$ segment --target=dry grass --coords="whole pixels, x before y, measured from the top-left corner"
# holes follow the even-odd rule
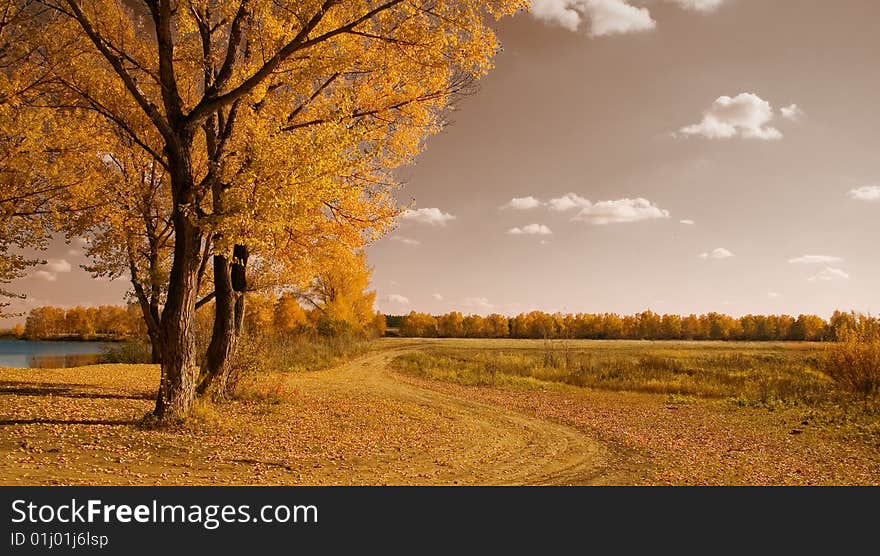
[[[286,385],[286,377],[283,373],[270,372],[266,373],[252,373],[239,380],[234,391],[234,399],[245,401],[259,402],[271,405],[277,405],[289,400],[289,390]]]
[[[549,343],[538,341],[434,340],[417,346],[421,350],[399,355],[392,365],[401,372],[401,379],[422,387],[569,425],[615,448],[618,458],[613,467],[630,472],[629,482],[636,484],[785,485],[880,484],[880,406],[876,399],[864,400],[823,372],[828,370],[825,348],[816,344],[776,343],[574,341]],[[596,372],[592,376],[577,375],[585,369]],[[592,367],[580,364],[592,360]]]
[[[695,398],[672,400],[663,395],[574,388],[543,390],[466,386],[401,375],[401,379],[448,395],[498,407],[571,426],[611,448],[614,456],[607,466],[626,477],[615,483],[648,485],[880,485],[880,455],[877,444],[842,430],[843,424],[823,422],[807,408],[783,407],[771,411],[756,407],[736,407],[724,401]]]
[[[545,388],[562,385],[619,391],[628,391],[711,398],[730,398],[747,405],[810,404],[828,400],[835,395],[836,387],[831,378],[821,371],[824,348],[815,344],[745,343],[556,341],[533,344],[531,349],[494,349],[477,344],[458,347],[441,347],[402,355],[394,361],[395,369],[417,376],[467,385],[538,388]]]
[[[532,357],[546,348],[541,341],[395,340],[379,341],[377,350],[346,364],[318,372],[259,372],[242,381],[237,398],[214,404],[200,404],[189,421],[170,430],[144,427],[141,419],[152,409],[159,368],[147,365],[102,365],[70,369],[0,369],[0,484],[176,484],[180,485],[247,484],[577,484],[598,482],[620,484],[880,484],[879,419],[867,419],[862,403],[832,407],[802,403],[737,404],[726,398],[678,393],[623,392],[511,375],[512,382],[487,386],[467,386],[385,371],[392,357],[416,350],[454,349],[485,354],[505,352]],[[638,356],[639,350],[673,350],[690,360],[685,367],[704,357],[720,358],[737,349],[751,358],[763,349],[791,349],[806,361],[815,354],[796,345],[707,344],[689,345],[637,342],[591,342],[577,347],[604,351],[614,357]]]
[[[880,338],[873,334],[869,336],[853,333],[847,333],[840,342],[836,343],[828,352],[825,368],[827,373],[846,389],[864,398],[866,402],[880,394]]]
[[[468,386],[534,391],[596,390],[661,394],[666,404],[687,405],[701,399],[718,401],[733,409],[756,408],[766,413],[795,409],[810,423],[829,428],[838,438],[880,448],[880,400],[877,396],[876,374],[880,366],[880,342],[851,341],[829,346],[809,343],[670,342],[570,341],[516,343],[460,340],[432,343],[429,348],[400,355],[391,363],[395,369],[410,376]]]

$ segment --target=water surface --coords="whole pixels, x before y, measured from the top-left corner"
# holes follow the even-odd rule
[[[54,368],[79,366],[97,363],[101,354],[105,349],[113,344],[109,342],[71,341],[35,341],[8,339],[0,339],[0,367],[33,368]]]

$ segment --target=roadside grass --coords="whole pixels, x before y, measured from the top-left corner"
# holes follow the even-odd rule
[[[366,353],[375,347],[373,341],[357,337],[343,336],[332,337],[292,335],[275,335],[259,336],[252,335],[243,337],[236,354],[231,377],[231,395],[233,399],[261,403],[265,412],[290,400],[291,396],[285,385],[287,373],[327,370]]]
[[[369,340],[347,336],[332,337],[276,334],[278,335],[249,335],[242,338],[236,356],[235,365],[254,371],[266,370],[286,372],[311,371],[327,369],[365,353],[371,349],[373,343]]]
[[[392,362],[392,368],[406,375],[467,386],[540,390],[571,390],[586,389],[615,392],[638,392],[665,396],[666,405],[683,406],[699,403],[723,403],[729,410],[746,409],[771,411],[797,409],[803,416],[803,423],[823,426],[840,437],[880,447],[880,400],[877,395],[864,395],[840,377],[850,375],[840,369],[841,362],[855,359],[863,362],[859,376],[865,374],[865,356],[857,357],[865,347],[807,343],[707,342],[661,342],[565,340],[512,344],[508,341],[495,345],[486,340],[473,342],[453,341],[398,356]]]
[[[823,348],[796,344],[740,345],[733,343],[723,346],[713,345],[703,349],[694,349],[694,343],[629,343],[622,345],[576,341],[554,341],[529,350],[520,349],[515,351],[454,347],[433,348],[400,356],[394,360],[394,367],[399,371],[416,376],[474,386],[514,386],[530,388],[545,388],[560,385],[607,390],[645,392],[679,397],[730,398],[749,405],[810,404],[829,400],[837,391],[834,381],[822,371]]]

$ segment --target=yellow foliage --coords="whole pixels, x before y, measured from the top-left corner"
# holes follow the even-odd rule
[[[274,309],[274,329],[279,332],[295,332],[300,330],[308,325],[308,321],[306,313],[295,296],[289,292],[280,297]]]
[[[65,210],[93,203],[101,208],[98,220],[59,219],[70,234],[90,230],[96,274],[133,273],[133,286],[152,290],[138,296],[151,329],[176,356],[164,358],[157,414],[185,415],[192,403],[191,378],[197,373],[192,332],[193,313],[211,253],[217,261],[230,260],[235,245],[246,247],[266,286],[307,285],[322,271],[329,244],[354,252],[388,231],[400,209],[393,198],[394,168],[407,163],[423,148],[425,137],[442,129],[446,105],[489,69],[498,44],[486,16],[500,17],[527,6],[524,0],[300,0],[158,0],[141,4],[118,0],[4,0],[0,81],[0,123],[25,138],[0,145],[23,171],[14,174],[25,193],[33,194],[44,183],[56,184],[66,193],[59,202]],[[360,292],[345,301],[323,301],[321,310],[341,322],[367,322],[366,295]],[[17,215],[13,236],[18,243],[38,244],[46,236],[44,220],[32,224]],[[0,281],[19,272],[28,261],[6,257],[5,244],[0,245]],[[155,241],[152,226],[169,226],[169,237]],[[217,265],[217,292],[230,276]],[[230,306],[226,298],[214,306],[220,312]],[[145,247],[151,250],[146,258],[132,255]]]

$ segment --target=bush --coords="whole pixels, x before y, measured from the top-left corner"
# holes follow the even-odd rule
[[[152,363],[152,358],[151,345],[147,340],[131,340],[117,343],[104,349],[99,358],[99,363],[147,364]]]
[[[269,405],[277,405],[285,401],[287,397],[287,390],[285,384],[285,375],[281,373],[253,373],[245,376],[237,381],[235,386],[234,395],[235,399],[249,401],[260,402]]]
[[[241,339],[233,361],[228,386],[234,397],[238,397],[241,393],[236,390],[239,385],[250,389],[259,376],[279,372],[313,371],[327,369],[341,362],[366,352],[370,344],[362,339],[349,335],[344,335],[339,337],[315,335],[311,336],[288,334],[262,335],[254,334],[246,334]]]
[[[868,334],[863,331],[856,330],[843,332],[841,339],[829,349],[826,364],[826,373],[837,381],[840,385],[849,390],[865,397],[876,395],[880,390],[880,338],[873,334]]]

